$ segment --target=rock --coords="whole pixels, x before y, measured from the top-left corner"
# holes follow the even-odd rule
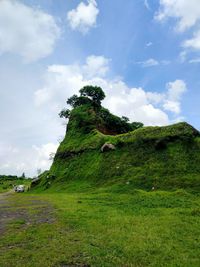
[[[116,148],[113,144],[109,143],[105,143],[101,148],[101,152],[107,152],[105,151],[115,150]]]

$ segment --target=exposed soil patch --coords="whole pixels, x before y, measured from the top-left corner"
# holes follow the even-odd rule
[[[18,224],[18,226],[23,228],[32,225],[43,223],[55,223],[54,209],[49,203],[42,200],[38,197],[34,197],[27,195],[23,196],[23,201],[21,200],[20,195],[12,192],[7,192],[9,193],[4,193],[0,194],[0,235],[5,234],[8,225],[14,223]]]

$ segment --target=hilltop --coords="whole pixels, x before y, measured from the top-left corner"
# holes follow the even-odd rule
[[[127,117],[120,118],[112,114],[100,105],[105,96],[101,88],[89,86],[80,89],[80,96],[73,96],[66,102],[72,106],[72,110],[62,110],[60,116],[69,119],[65,137],[58,149],[50,170],[43,173],[38,180],[33,183],[32,188],[39,191],[45,190],[52,191],[77,191],[92,190],[96,189],[129,192],[136,189],[153,190],[159,189],[168,190],[173,190],[181,188],[194,191],[200,189],[199,177],[200,169],[200,132],[185,122],[163,127],[143,127],[142,123],[136,122],[130,123]],[[102,152],[102,145],[105,145],[106,149]]]

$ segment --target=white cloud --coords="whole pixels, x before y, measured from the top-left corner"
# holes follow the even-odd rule
[[[182,80],[176,80],[173,82],[169,82],[166,87],[167,87],[167,92],[165,100],[163,105],[164,109],[172,112],[176,114],[178,114],[181,112],[181,108],[180,101],[183,94],[187,91],[187,87],[184,81]]]
[[[109,69],[109,59],[106,58],[102,56],[97,56],[91,55],[86,59],[86,63],[83,67],[84,72],[87,77],[92,77],[97,76],[102,77],[106,75]]]
[[[59,144],[49,143],[39,146],[32,145],[31,147],[23,148],[11,146],[6,147],[5,145],[1,144],[0,143],[0,147],[4,150],[2,152],[4,156],[0,161],[0,172],[3,174],[8,174],[6,175],[12,174],[16,174],[21,175],[24,171],[27,176],[31,176],[36,175],[37,171],[37,169],[48,170],[52,162],[49,160],[50,156],[51,153],[55,153],[57,149],[58,145]],[[4,155],[9,155],[9,157],[8,157]]]
[[[170,120],[167,114],[164,110],[168,110],[176,114],[180,113],[181,96],[186,90],[186,86],[184,82],[180,80],[168,83],[166,86],[166,90],[161,93],[146,91],[142,88],[134,88],[128,86],[119,78],[110,79],[106,75],[109,70],[109,60],[101,56],[94,56],[94,55],[87,58],[85,64],[65,65],[53,65],[48,67],[43,87],[35,92],[35,102],[41,106],[48,108],[48,110],[52,109],[52,112],[57,113],[64,107],[66,99],[72,95],[77,94],[79,89],[85,85],[89,84],[101,86],[105,92],[107,97],[103,102],[103,105],[111,110],[116,115],[129,117],[133,121],[140,121],[147,125],[165,125],[170,123]],[[94,71],[91,67],[95,66]],[[88,73],[91,68],[91,73]]]
[[[130,88],[125,84],[122,81],[114,82],[111,81],[107,84],[110,85],[110,90],[105,90],[107,97],[103,104],[108,108],[115,114],[119,116],[123,116],[124,115],[128,117],[133,121],[140,121],[147,125],[165,125],[169,123],[169,119],[167,114],[160,109],[154,106],[150,100],[148,96],[148,92],[145,91],[141,88]],[[117,95],[116,93],[117,90]]]
[[[86,5],[84,2],[82,2],[76,7],[77,8],[72,10],[67,13],[67,19],[70,25],[73,30],[78,30],[84,34],[88,32],[90,29],[96,25],[96,21],[99,11],[97,7],[97,4],[95,0],[88,0]]]
[[[187,54],[186,50],[200,50],[200,29],[199,31],[200,25],[200,1],[198,0],[188,0],[190,1],[182,0],[160,0],[160,8],[159,12],[155,15],[155,17],[158,21],[162,21],[170,17],[174,18],[176,21],[176,28],[175,26],[176,31],[180,32],[184,32],[187,30],[192,29],[193,31],[193,37],[182,42],[182,46],[185,50],[180,53],[181,62],[185,62],[186,54]]]
[[[150,67],[154,67],[160,65],[168,65],[172,62],[169,60],[161,60],[159,61],[155,59],[151,58],[150,59],[143,61],[139,61],[135,63],[138,64],[145,68]]]
[[[52,65],[48,67],[45,77],[45,87],[40,89],[35,92],[35,102],[38,107],[53,100],[55,105],[51,105],[51,109],[57,107],[59,103],[63,102],[74,93],[78,93],[78,90],[89,82],[89,79],[96,77],[104,77],[109,69],[109,59],[102,56],[97,56],[91,55],[86,59],[86,63],[82,65],[78,64],[70,65]]]
[[[156,60],[152,58],[149,59],[145,61],[141,61],[136,63],[142,65],[144,67],[150,67],[159,65],[159,62]]]
[[[178,31],[182,32],[190,28],[196,24],[200,19],[200,4],[199,0],[160,0],[160,9],[158,13],[155,15],[156,19],[161,21],[168,18],[168,17],[172,17],[177,19],[177,23],[176,28]]]
[[[33,8],[26,5],[18,1],[6,0],[1,0],[0,3],[0,54],[8,52],[16,54],[22,56],[25,61],[28,62],[35,61],[41,58],[43,58],[51,54],[54,48],[55,42],[58,38],[60,34],[60,30],[56,23],[54,18],[50,15],[38,9]]]
[[[49,103],[54,103],[50,105],[51,110],[56,111],[54,110],[59,111],[57,107],[61,103],[64,105],[66,99],[72,95],[72,94],[77,93],[80,88],[85,85],[83,78],[83,67],[85,67],[86,66],[72,65],[52,65],[48,67],[45,77],[45,86],[35,92],[35,102],[37,106],[47,105]]]
[[[51,163],[49,159],[50,159],[50,157],[51,153],[55,153],[58,147],[58,144],[50,143],[48,143],[43,145],[38,147],[39,146],[32,146],[33,150],[36,154],[35,161],[34,160],[36,168],[42,168],[40,169],[44,170],[48,169]]]
[[[187,87],[184,81],[182,80],[176,80],[173,82],[169,82],[167,85],[168,92],[168,96],[169,100],[180,100],[181,97],[183,93],[185,93],[187,89]]]
[[[178,114],[180,113],[180,103],[178,101],[174,101],[166,100],[163,105],[164,109],[172,112]]]
[[[149,92],[147,92],[147,97],[151,103],[153,103],[157,104],[163,101],[164,97],[163,93]]]
[[[194,50],[200,50],[200,30],[199,30],[195,32],[193,36],[193,38],[186,40],[183,42],[182,46],[186,48],[190,48]]]

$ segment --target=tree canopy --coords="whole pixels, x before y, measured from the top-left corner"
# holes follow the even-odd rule
[[[102,89],[101,87],[93,86],[84,86],[83,88],[78,91],[80,92],[81,96],[85,97],[89,97],[95,104],[100,106],[101,105],[101,101],[105,98],[105,94]]]
[[[88,107],[88,112],[80,112],[76,118],[77,124],[79,128],[84,128],[84,130],[91,129],[96,126],[97,130],[100,124],[100,128],[107,129],[107,131],[114,134],[125,133],[134,130],[143,126],[142,122],[134,122],[130,123],[128,118],[124,116],[120,117],[112,114],[109,110],[102,107],[101,104],[102,100],[105,98],[105,94],[101,87],[88,85],[79,90],[80,95],[79,96],[75,94],[66,100],[67,104],[71,106],[74,109],[78,107],[83,106]],[[71,114],[72,113],[70,109],[64,109],[59,113],[59,117],[69,119]],[[93,109],[93,114],[89,114]],[[93,118],[94,113],[96,117]]]

